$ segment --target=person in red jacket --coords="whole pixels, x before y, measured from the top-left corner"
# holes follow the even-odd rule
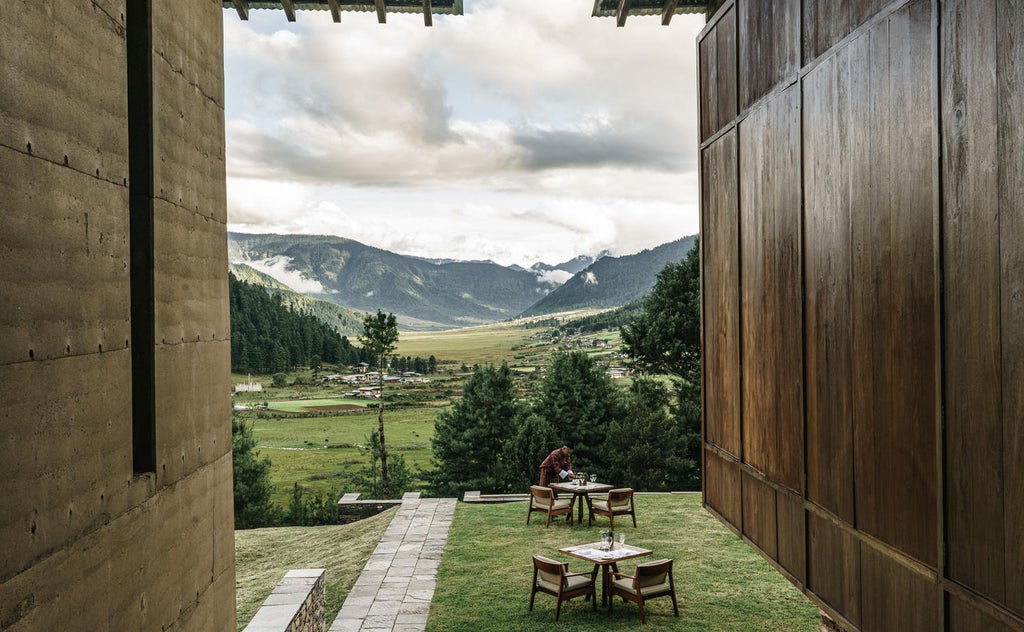
[[[567,481],[573,478],[574,474],[572,470],[571,455],[573,451],[573,444],[568,442],[561,447],[553,451],[544,459],[540,465],[540,486],[548,487],[550,483]]]

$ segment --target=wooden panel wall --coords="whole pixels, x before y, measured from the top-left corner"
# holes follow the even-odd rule
[[[795,78],[800,62],[800,21],[800,0],[773,0],[769,2],[761,1],[744,1],[736,3],[738,10],[738,43],[739,55],[738,68],[740,109],[745,110],[779,84]]]
[[[739,224],[737,186],[737,142],[734,128],[702,152],[702,167],[704,175],[703,200],[707,220],[703,234],[704,250],[708,262],[704,274],[704,346],[708,370],[707,425],[705,435],[708,441],[738,457],[740,453],[740,393],[738,228]]]
[[[802,492],[803,445],[791,439],[802,435],[801,285],[800,150],[799,90],[793,85],[755,110],[740,123],[740,251],[742,364],[743,460],[773,481]],[[743,174],[760,174],[748,178]]]
[[[943,249],[945,264],[945,357],[948,575],[955,580],[1024,616],[1024,433],[1024,214],[1024,39],[1024,8],[1018,3],[981,3],[954,1],[943,5],[943,52],[945,60],[942,100],[944,142]]]
[[[699,42],[701,72],[705,503],[847,630],[1024,631],[1024,35],[1024,1],[838,0],[834,2],[727,0],[711,19]],[[736,69],[722,52],[723,33],[735,34]],[[718,75],[739,88],[724,104]]]

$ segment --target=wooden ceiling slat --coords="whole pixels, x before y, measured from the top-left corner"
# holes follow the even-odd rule
[[[386,17],[385,0],[375,0],[375,5],[377,12],[378,22],[382,24],[386,23]]]
[[[295,8],[292,0],[280,0],[283,8],[286,14],[287,20],[290,22],[296,22],[295,12]]]
[[[232,2],[240,19],[244,21],[248,21],[248,9],[249,9],[247,0],[232,0]]]
[[[631,0],[620,0],[616,17],[617,27],[624,27],[627,18],[631,3]]]
[[[432,7],[431,0],[423,0],[424,25],[428,27],[432,26]]]
[[[332,15],[332,18],[335,23],[339,23],[341,20],[340,12],[340,8],[338,0],[328,0],[329,7]]]
[[[678,4],[678,0],[667,0],[664,7],[662,15],[662,25],[667,26],[669,25],[673,15],[677,8]]]

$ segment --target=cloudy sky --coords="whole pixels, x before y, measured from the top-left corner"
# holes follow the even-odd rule
[[[329,12],[303,11],[289,24],[282,10],[251,10],[248,23],[225,10],[226,116],[229,231],[338,235],[404,254],[461,259],[491,259],[502,264],[559,263],[580,254],[628,254],[698,232],[695,39],[704,17],[676,15],[666,28],[657,17],[630,17],[625,28],[617,28],[613,18],[591,18],[593,0],[465,0],[465,16],[434,16],[434,26],[424,28],[421,15],[388,14],[387,25],[378,24],[374,13],[343,13],[341,24],[333,23]]]

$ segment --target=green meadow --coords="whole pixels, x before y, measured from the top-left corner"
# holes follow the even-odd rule
[[[369,457],[363,449],[371,433],[378,428],[376,400],[345,398],[341,395],[355,387],[348,385],[321,386],[308,369],[287,374],[288,387],[273,387],[271,376],[254,374],[251,379],[264,385],[263,392],[235,394],[233,404],[266,407],[235,411],[236,416],[252,423],[260,455],[272,459],[273,502],[286,507],[295,483],[310,491],[345,493],[352,490],[352,476],[368,465]],[[425,377],[430,381],[386,385],[385,436],[390,454],[401,454],[413,473],[431,468],[431,440],[437,415],[461,393],[462,384],[469,374],[461,371],[462,366],[507,363],[525,376],[547,365],[553,351],[575,344],[572,339],[553,342],[548,328],[505,323],[439,332],[401,332],[397,352],[401,356],[438,358],[440,372]],[[607,347],[586,349],[598,357],[607,358],[616,351],[619,343],[618,331],[585,335],[590,340],[605,340]],[[347,373],[348,367],[324,367],[320,374]],[[233,383],[246,383],[249,375],[233,374]]]

